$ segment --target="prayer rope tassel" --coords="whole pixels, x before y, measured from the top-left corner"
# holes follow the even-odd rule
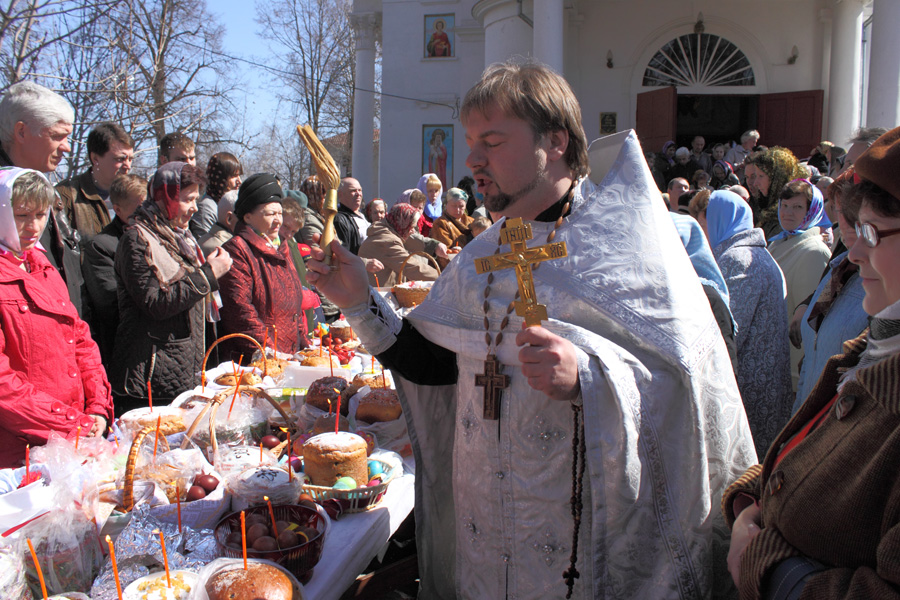
[[[569,567],[563,574],[567,587],[566,599],[571,598],[573,591],[575,579],[579,578],[580,574],[576,567],[578,551],[578,542],[583,506],[582,500],[583,492],[583,480],[585,469],[586,447],[585,436],[580,407],[573,405],[573,418],[574,428],[572,448],[573,452],[572,473],[572,496],[570,501],[573,520],[573,535],[572,550]]]

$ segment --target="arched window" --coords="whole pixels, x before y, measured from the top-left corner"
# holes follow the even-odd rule
[[[752,86],[756,83],[753,70],[746,56],[737,46],[725,39],[718,36],[704,33],[681,35],[662,46],[650,61],[643,75],[643,87],[664,86]]]

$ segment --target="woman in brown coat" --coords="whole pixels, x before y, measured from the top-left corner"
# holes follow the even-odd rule
[[[752,468],[726,491],[721,507],[732,528],[729,568],[743,599],[851,599],[900,598],[900,374],[900,234],[900,127],[883,135],[855,164],[857,184],[851,193],[862,199],[857,227],[858,239],[851,247],[848,258],[859,267],[865,293],[863,307],[872,318],[870,328],[859,338],[844,343],[845,354],[832,357],[806,402],[777,437],[763,463]]]
[[[430,281],[437,279],[439,273],[424,257],[415,256],[402,266],[411,253],[405,248],[404,243],[414,230],[420,214],[412,205],[398,203],[393,206],[384,219],[369,228],[366,239],[360,247],[358,255],[362,258],[377,259],[383,265],[382,269],[369,273],[370,284],[374,286],[392,286],[398,282],[398,274],[403,267],[403,275],[407,280]]]
[[[441,217],[436,220],[429,236],[451,248],[461,248],[473,238],[469,226],[474,219],[466,214],[466,203],[468,198],[465,192],[458,188],[451,188],[447,193],[447,200]],[[441,268],[445,268],[450,260],[445,258],[438,258]]]

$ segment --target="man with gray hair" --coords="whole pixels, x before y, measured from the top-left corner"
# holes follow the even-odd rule
[[[880,127],[862,127],[857,130],[854,136],[850,141],[851,145],[843,158],[843,165],[835,175],[836,177],[851,167],[861,154],[867,150],[872,143],[882,135],[887,132],[887,129]]]
[[[238,195],[238,190],[231,190],[223,194],[218,203],[217,208],[217,220],[206,234],[199,239],[199,244],[204,256],[208,256],[212,252],[233,237],[233,232],[238,220],[234,212],[234,210]]]
[[[730,149],[726,155],[725,160],[733,166],[736,172],[743,166],[743,162],[758,143],[761,134],[756,130],[747,130],[741,136],[740,141],[740,145],[736,145]]]
[[[32,169],[46,173],[55,171],[65,153],[72,151],[68,139],[72,131],[75,112],[65,99],[47,88],[30,81],[23,81],[10,87],[0,102],[0,166],[13,166]],[[56,206],[51,207],[51,214],[40,240],[48,259],[66,282],[70,298],[80,315],[82,311],[81,289],[83,281],[81,273],[80,236],[70,227],[57,196]]]

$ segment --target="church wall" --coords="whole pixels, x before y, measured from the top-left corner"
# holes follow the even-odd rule
[[[676,36],[692,32],[699,12],[703,12],[706,32],[721,36],[739,46],[753,65],[758,85],[752,88],[679,89],[681,93],[760,94],[825,88],[827,76],[831,23],[819,14],[831,5],[831,0],[581,0],[566,1],[565,75],[582,103],[584,125],[590,140],[599,137],[599,112],[617,112],[617,130],[634,127],[636,94],[642,90],[641,80],[646,63],[660,46]],[[386,93],[454,105],[478,79],[487,57],[507,46],[518,48],[524,44],[521,27],[528,25],[520,18],[503,13],[504,18],[492,20],[490,34],[512,28],[511,40],[487,40],[483,25],[471,15],[477,0],[442,1],[382,0],[383,88]],[[454,124],[452,179],[454,183],[470,172],[464,167],[467,150],[462,127],[451,108],[384,96],[382,100],[381,141],[382,152],[379,167],[380,195],[392,203],[403,190],[414,186],[422,172],[422,124]],[[424,59],[424,15],[454,13],[456,23],[455,58]],[[517,3],[494,0],[483,17],[495,17]],[[799,58],[793,66],[786,63],[793,45],[798,46]],[[606,51],[613,52],[613,68],[606,68]]]
[[[391,205],[405,189],[413,188],[422,174],[422,125],[453,124],[452,172],[448,174],[454,184],[470,172],[465,168],[466,148],[463,129],[453,110],[457,100],[461,103],[466,91],[477,81],[484,67],[484,39],[481,27],[471,16],[473,1],[453,2],[410,2],[385,0],[383,4],[382,35],[384,54],[382,73],[383,90],[387,93],[449,105],[441,106],[386,96],[382,98],[380,181],[380,194]],[[424,19],[426,14],[455,14],[455,56],[451,58],[424,59]]]
[[[679,89],[679,93],[730,94],[787,92],[822,88],[824,27],[818,13],[826,4],[824,0],[806,0],[755,2],[730,2],[633,0],[627,3],[621,2],[581,3],[578,8],[583,20],[573,29],[576,33],[574,59],[567,62],[567,75],[581,101],[584,114],[584,124],[590,139],[599,136],[599,112],[617,112],[619,130],[634,127],[636,94],[654,88],[642,88],[641,82],[646,64],[661,45],[678,36],[693,32],[698,13],[702,11],[706,33],[718,35],[736,44],[748,56],[758,82],[754,88],[709,88]],[[794,66],[786,63],[793,44],[798,46],[799,56]],[[612,50],[614,68],[606,68],[606,54]]]

